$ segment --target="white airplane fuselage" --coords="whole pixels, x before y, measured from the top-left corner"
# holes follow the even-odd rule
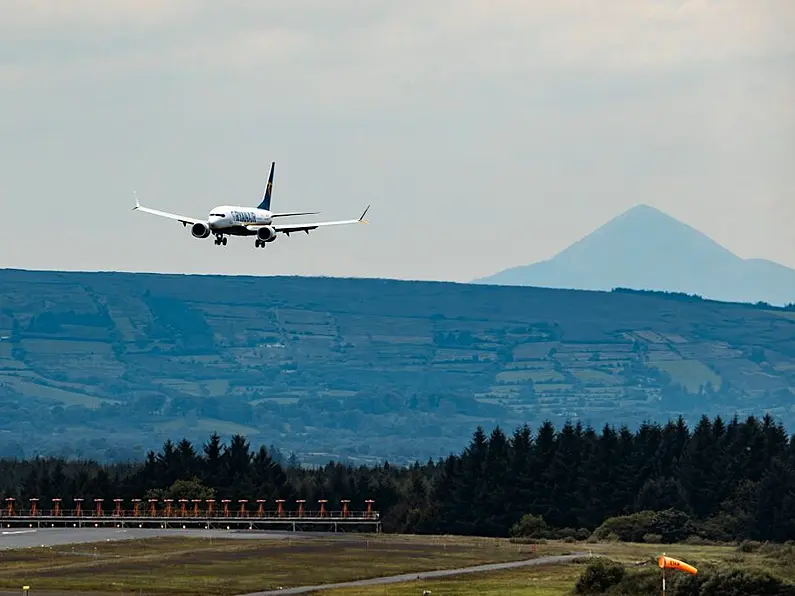
[[[244,235],[252,235],[256,232],[251,231],[247,226],[265,225],[269,225],[273,223],[272,211],[256,208],[237,206],[224,205],[213,208],[210,212],[208,218],[208,223],[212,231],[223,231],[229,234],[228,230],[235,230],[240,229],[244,230]]]
[[[257,236],[256,246],[262,246],[276,239],[277,232],[273,225],[274,214],[269,210],[258,208],[229,205],[222,205],[214,208],[209,212],[206,222],[197,221],[191,225],[191,234],[197,238],[205,238],[211,235],[216,235],[216,244],[226,244],[225,236]]]

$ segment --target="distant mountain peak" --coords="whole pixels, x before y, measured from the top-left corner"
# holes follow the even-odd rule
[[[703,238],[713,243],[715,242],[702,232],[655,207],[645,204],[637,204],[623,212],[603,225],[617,224],[646,225],[666,225],[681,229],[681,231],[688,230],[697,234]]]
[[[627,217],[636,216],[661,216],[670,219],[674,219],[673,217],[658,209],[650,205],[641,203],[642,204],[637,204],[627,209],[617,216],[613,218],[614,220]]]
[[[635,260],[638,255],[644,255],[645,266],[661,259],[670,260],[670,251],[682,253],[683,258],[688,259],[696,255],[724,259],[739,260],[741,259],[700,231],[649,205],[639,204],[623,212],[559,253],[553,258],[568,259],[573,253],[587,258],[590,262],[602,258],[612,259],[622,255]]]
[[[764,301],[780,305],[795,302],[795,270],[763,260],[744,260],[693,227],[650,205],[638,203],[597,228],[548,260],[508,269],[474,282],[479,283],[593,290],[610,290],[616,287],[683,292],[720,300],[746,302]]]
[[[658,214],[668,218],[673,219],[671,216],[656,208],[648,204],[640,203],[626,210],[623,214],[634,213],[632,212],[641,213],[645,212]]]

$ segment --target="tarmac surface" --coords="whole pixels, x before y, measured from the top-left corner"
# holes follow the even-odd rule
[[[119,528],[44,528],[38,529],[14,528],[0,530],[0,550],[56,546],[74,544],[159,537],[164,536],[194,538],[244,539],[275,540],[293,538],[303,538],[318,537],[319,533],[279,532],[240,530],[241,531],[230,530]]]
[[[388,584],[452,576],[463,574],[496,571],[531,566],[566,563],[576,559],[589,556],[588,553],[575,553],[575,554],[555,556],[546,556],[528,560],[491,564],[462,568],[403,574],[399,575],[322,585],[306,586],[250,593],[239,596],[270,596],[300,594],[323,590],[351,587],[358,587]]]

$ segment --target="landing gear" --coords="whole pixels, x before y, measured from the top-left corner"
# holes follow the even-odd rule
[[[228,239],[221,234],[216,234],[215,244],[218,245],[226,245]]]
[[[264,248],[266,244],[266,242],[258,239],[256,240],[255,241],[255,247],[258,248]]]

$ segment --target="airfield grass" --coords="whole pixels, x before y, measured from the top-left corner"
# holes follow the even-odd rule
[[[592,558],[602,556],[631,567],[644,563],[653,566],[655,558],[664,552],[670,556],[694,563],[698,566],[715,565],[720,567],[738,565],[748,568],[767,571],[784,578],[795,580],[795,566],[791,557],[777,547],[752,553],[740,553],[736,545],[720,545],[698,546],[677,544],[660,545],[610,542],[593,544],[580,543],[573,545],[572,552],[590,552],[583,557],[563,564],[541,565],[508,570],[463,575],[446,578],[422,580],[389,585],[334,589],[323,592],[328,596],[415,596],[428,589],[434,596],[480,596],[484,595],[529,596],[571,596],[576,582]],[[546,552],[547,545],[539,545],[539,555],[552,554]],[[556,547],[559,552],[564,548],[559,542]]]
[[[520,595],[537,596],[570,596],[575,583],[585,567],[585,563],[566,563],[568,564],[535,566],[512,570],[461,575],[448,578],[416,581],[378,586],[369,586],[357,588],[334,589],[322,592],[327,596],[417,596],[428,590],[435,596],[461,596],[504,595],[516,596]]]
[[[197,595],[202,594],[234,594],[302,585],[330,583],[390,575],[527,559],[533,556],[529,545],[512,544],[508,540],[422,536],[351,535],[339,538],[297,538],[265,540],[161,537],[148,539],[0,551],[0,590],[18,591],[21,585],[29,585],[39,593],[129,593]],[[561,552],[557,546],[549,552]]]
[[[353,535],[339,538],[302,538],[278,540],[245,540],[166,537],[43,548],[0,551],[0,594],[18,594],[21,585],[29,585],[36,594],[57,595],[83,593],[98,596],[106,594],[131,594],[228,595],[305,585],[315,585],[401,574],[528,559],[541,556],[583,552],[584,556],[574,562],[556,565],[542,565],[434,579],[323,591],[330,596],[415,595],[429,589],[434,596],[488,594],[548,596],[570,595],[576,581],[591,557],[604,556],[632,567],[641,563],[653,566],[653,559],[662,552],[698,565],[734,565],[767,570],[795,581],[792,555],[762,548],[752,552],[742,552],[734,545],[714,546],[551,542],[539,545],[534,555],[529,546],[502,539],[427,536]]]

